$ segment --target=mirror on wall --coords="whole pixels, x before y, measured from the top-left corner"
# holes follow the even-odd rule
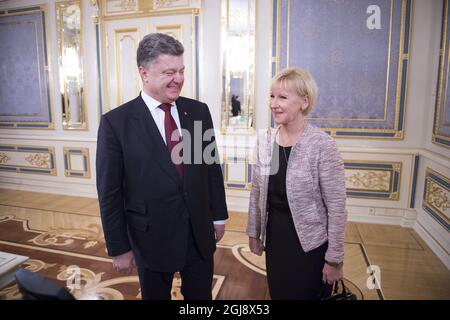
[[[85,99],[83,77],[82,40],[82,25],[81,2],[78,0],[72,1],[56,2],[57,41],[58,45],[59,67],[60,91],[62,110],[62,118],[63,128],[69,130],[87,130],[87,125]]]
[[[250,134],[254,131],[255,121],[255,32],[256,0],[222,0],[221,33],[222,65],[222,90],[221,113],[221,131],[225,134]]]

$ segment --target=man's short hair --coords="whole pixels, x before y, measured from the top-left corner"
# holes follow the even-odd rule
[[[184,52],[184,47],[179,41],[172,37],[166,34],[160,33],[152,33],[145,36],[140,42],[137,51],[137,67],[146,67],[150,64],[157,60],[159,56],[164,54],[176,56],[181,56]]]

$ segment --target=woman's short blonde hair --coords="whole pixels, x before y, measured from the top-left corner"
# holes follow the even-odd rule
[[[301,68],[295,67],[291,67],[283,70],[273,77],[271,84],[271,89],[275,85],[281,86],[288,89],[295,91],[299,96],[307,98],[309,103],[308,108],[304,110],[303,114],[305,115],[309,114],[312,110],[316,102],[318,91],[317,85],[314,79],[310,73],[306,70]]]

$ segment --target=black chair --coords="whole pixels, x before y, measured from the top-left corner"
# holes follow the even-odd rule
[[[76,300],[70,292],[66,288],[62,287],[58,284],[38,274],[22,268],[15,273],[15,278],[18,285],[20,291],[23,296],[23,300]]]

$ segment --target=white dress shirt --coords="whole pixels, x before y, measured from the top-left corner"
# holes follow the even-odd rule
[[[149,110],[162,137],[165,143],[167,144],[165,137],[164,118],[165,114],[163,110],[159,107],[162,103],[156,100],[148,95],[143,91],[141,91],[141,96]],[[181,128],[178,111],[175,102],[172,102],[171,114],[177,126],[181,136],[182,136],[182,131],[179,129]],[[219,220],[214,222],[214,224],[225,224],[226,220]]]
[[[148,95],[143,91],[141,91],[141,96],[148,108],[165,143],[167,144],[165,136],[164,119],[165,114],[163,110],[159,107],[162,103],[156,100]],[[182,131],[179,129],[181,128],[178,111],[175,103],[173,101],[171,109],[171,114],[176,124],[180,134],[182,137]]]

